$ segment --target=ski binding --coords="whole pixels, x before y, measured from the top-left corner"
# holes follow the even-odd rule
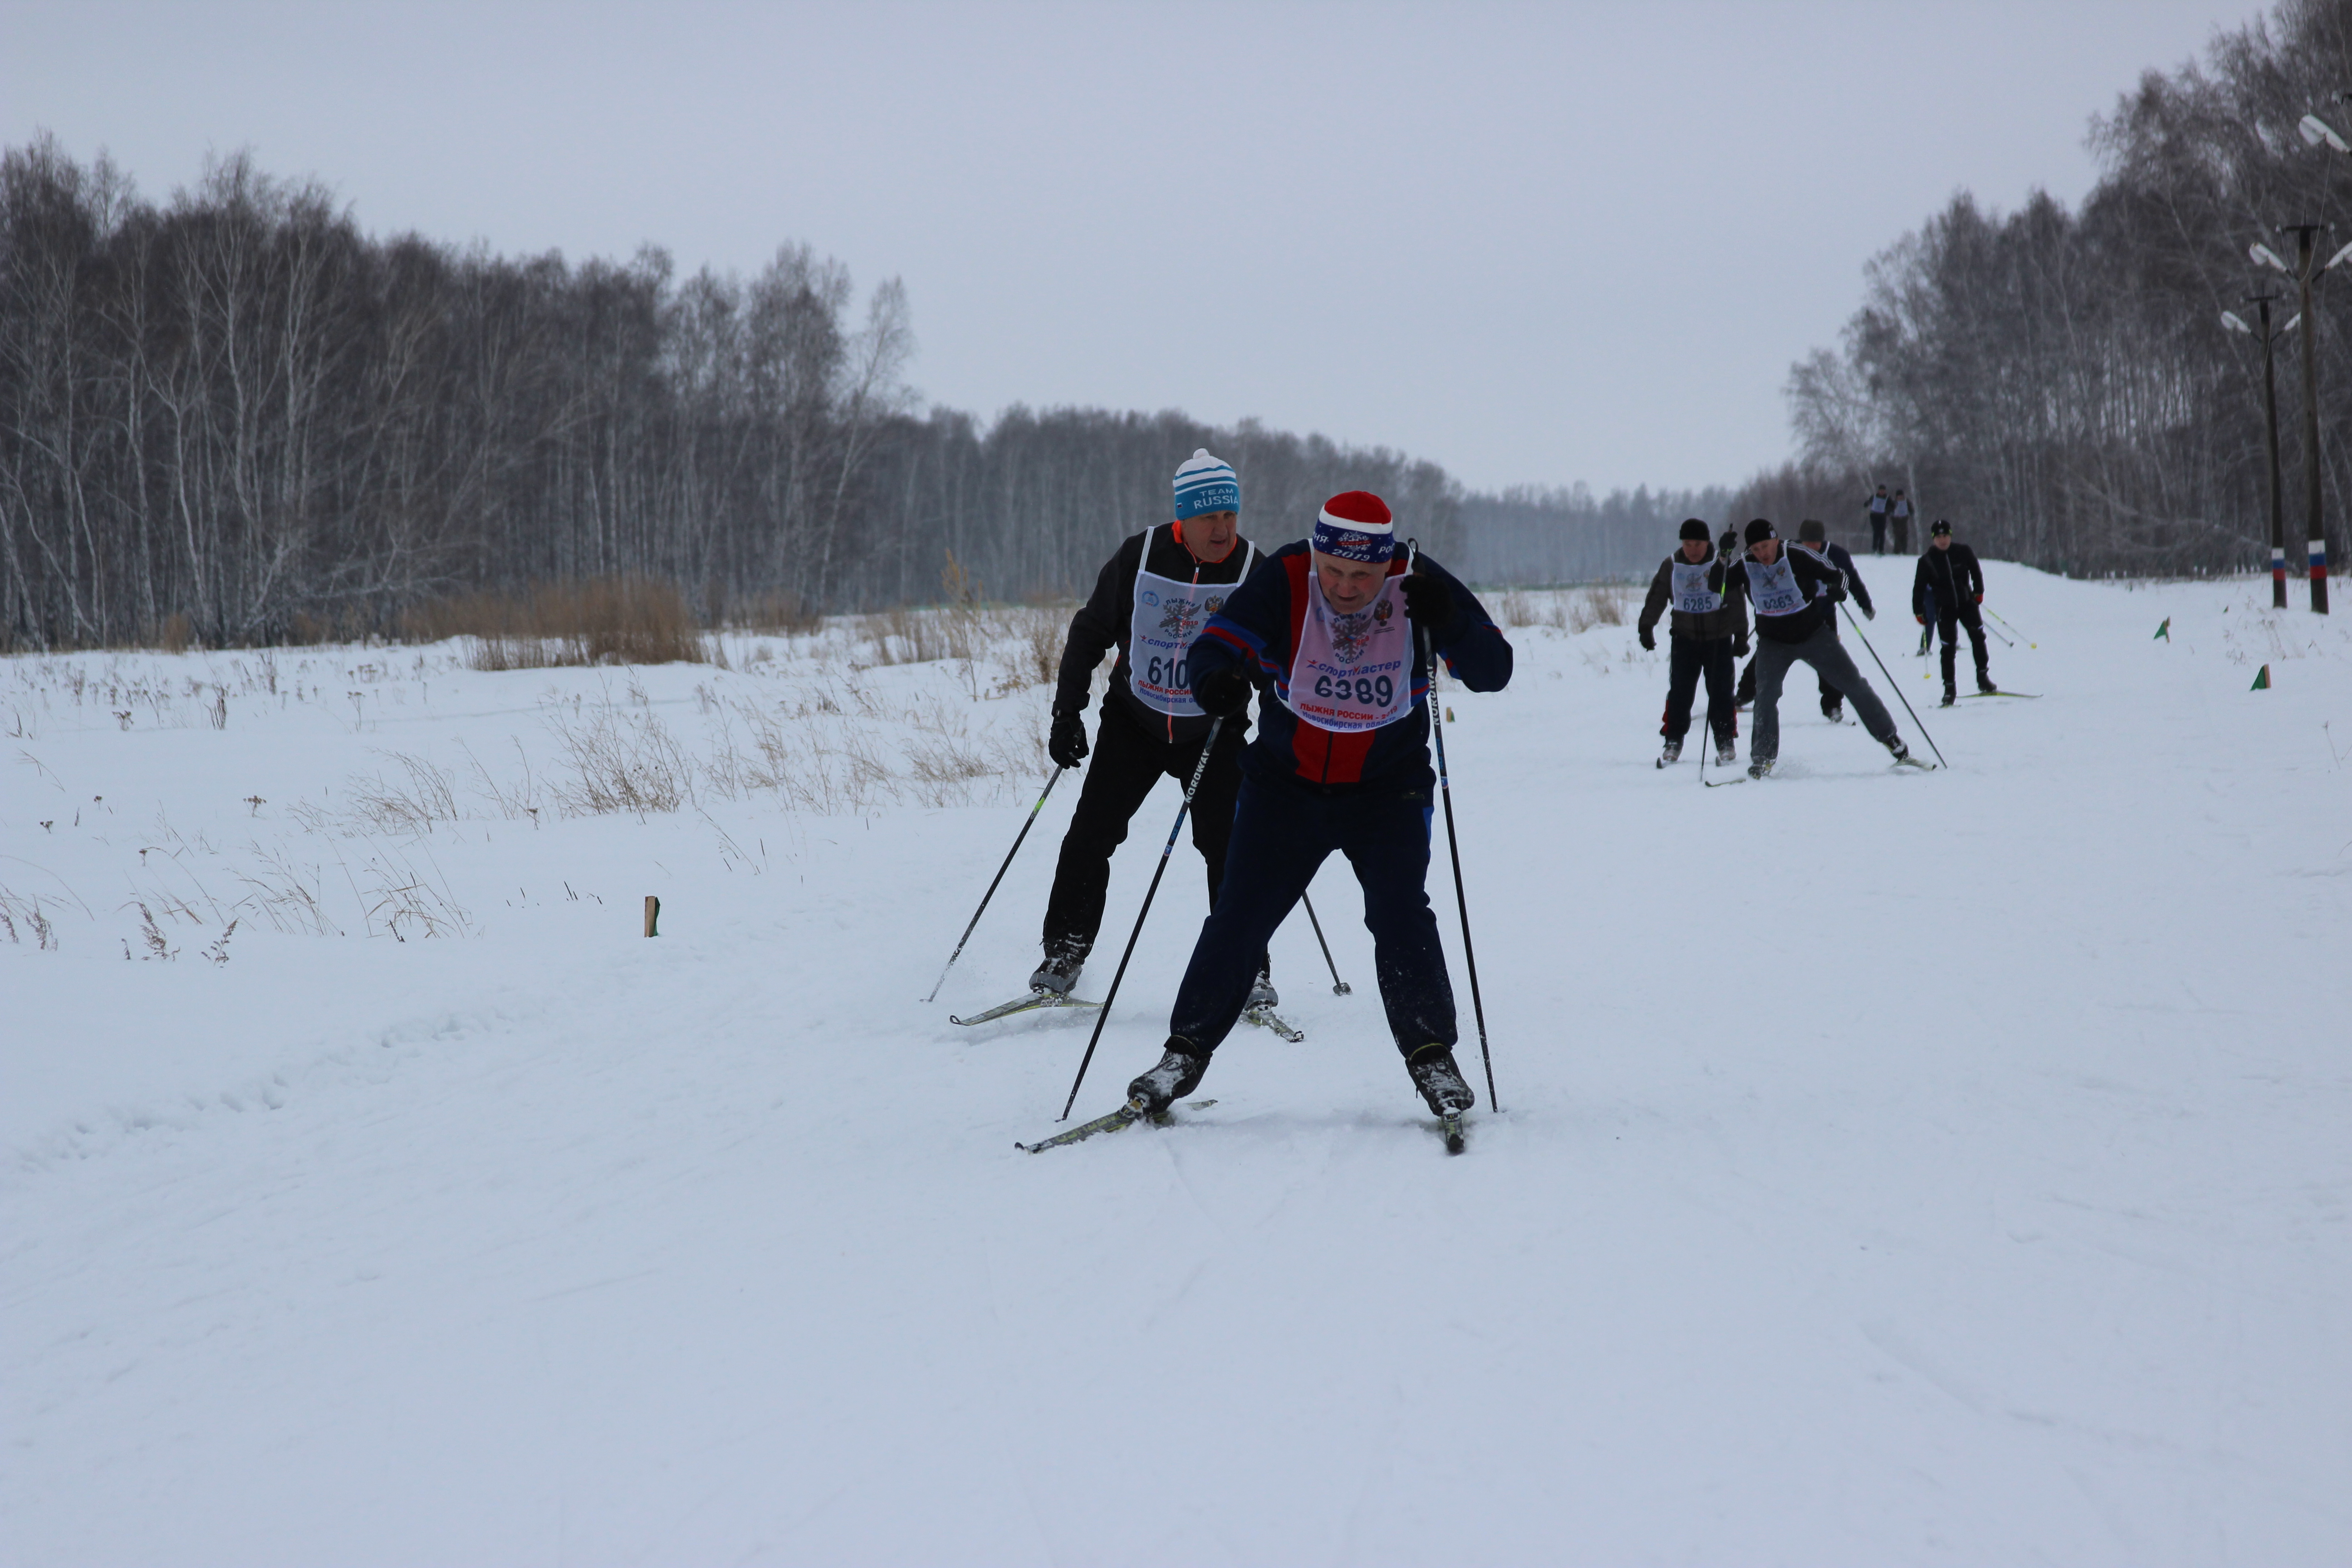
[[[1253,1025],[1265,1028],[1288,1043],[1300,1043],[1307,1037],[1303,1032],[1270,1009],[1262,1007],[1247,1009],[1241,1015],[1244,1020]]]
[[[1439,1118],[1438,1128],[1444,1139],[1446,1152],[1449,1155],[1458,1155],[1465,1152],[1466,1142],[1462,1112],[1451,1112]]]

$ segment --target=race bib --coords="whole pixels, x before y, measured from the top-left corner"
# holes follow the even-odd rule
[[[1785,616],[1799,613],[1806,607],[1807,597],[1797,582],[1785,551],[1771,565],[1766,565],[1750,557],[1746,563],[1750,601],[1759,614],[1766,616]]]
[[[1192,694],[1187,653],[1208,618],[1217,613],[1239,584],[1190,584],[1138,569],[1130,616],[1129,687],[1136,698],[1153,710],[1172,717],[1198,717],[1203,713]],[[1255,553],[1254,544],[1244,563],[1241,579],[1245,580]],[[1150,542],[1147,536],[1142,558],[1149,559]]]
[[[1672,605],[1675,610],[1690,615],[1707,615],[1721,610],[1724,602],[1722,595],[1711,588],[1709,578],[1715,563],[1706,563],[1696,564],[1677,561],[1673,566],[1671,580]]]
[[[1309,586],[1307,615],[1289,676],[1286,703],[1297,717],[1318,728],[1344,733],[1373,730],[1395,721],[1411,709],[1412,640],[1398,576],[1390,576],[1370,605],[1350,615],[1335,615],[1325,601],[1319,584]]]

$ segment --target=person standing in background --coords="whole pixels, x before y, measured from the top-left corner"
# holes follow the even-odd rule
[[[1871,530],[1873,552],[1877,555],[1885,553],[1887,530],[1892,501],[1886,486],[1881,483],[1867,502],[1866,512]]]
[[[1898,489],[1894,491],[1889,511],[1894,548],[1898,554],[1909,552],[1909,528],[1914,513],[1914,508],[1905,490]]]

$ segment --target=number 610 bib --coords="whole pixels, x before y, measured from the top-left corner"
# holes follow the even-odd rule
[[[1325,602],[1319,583],[1309,584],[1307,615],[1289,676],[1286,703],[1297,717],[1318,728],[1337,732],[1359,732],[1384,726],[1402,717],[1412,705],[1411,678],[1412,641],[1398,576],[1390,576],[1371,604],[1351,615],[1334,615]]]

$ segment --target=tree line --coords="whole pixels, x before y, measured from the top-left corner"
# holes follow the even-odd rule
[[[1853,530],[1873,485],[1906,488],[1929,516],[1948,515],[1980,552],[2077,574],[2240,572],[2267,563],[2270,535],[2261,347],[2221,321],[2252,292],[2284,292],[2274,321],[2295,314],[2293,282],[2249,259],[2256,241],[2295,258],[2280,225],[2334,222],[2322,259],[2347,239],[2352,158],[2305,142],[2297,122],[2314,110],[2342,122],[2335,94],[2352,86],[2352,0],[2286,0],[2270,15],[2215,38],[2203,64],[2147,75],[2091,132],[2103,174],[2074,211],[2040,193],[2013,214],[1990,213],[1966,193],[1873,261],[1839,351],[1820,350],[1793,367],[1788,389],[1801,459],[1750,484],[1741,500],[1807,507]],[[2299,570],[2305,516],[2300,463],[2319,463],[2331,560],[2345,561],[2345,500],[2352,491],[2352,266],[2329,274],[2301,331],[2316,334],[2320,450],[2305,453],[2298,338],[2279,344],[2278,410],[2289,560]]]
[[[219,646],[395,632],[424,605],[610,576],[677,584],[704,618],[869,609],[937,599],[950,559],[961,588],[1005,598],[1082,594],[1119,537],[1166,514],[1173,465],[1203,445],[1237,465],[1258,532],[1288,539],[1336,489],[1378,489],[1433,552],[1455,552],[1471,497],[1435,463],[1244,424],[1217,429],[1178,415],[1015,407],[985,426],[964,412],[918,408],[903,377],[913,346],[905,289],[893,279],[858,297],[844,267],[791,245],[750,278],[703,270],[685,278],[654,247],[625,262],[505,257],[407,235],[371,238],[317,182],[274,180],[242,154],[214,163],[194,187],[151,203],[105,158],[80,165],[46,138],[0,154],[0,647],[50,648],[160,640]],[[1512,545],[1479,556],[1491,574],[1590,571],[1594,557]],[[1570,495],[1536,508],[1560,532],[1595,521],[1601,505]],[[1521,542],[1543,533],[1528,504],[1501,502]]]

